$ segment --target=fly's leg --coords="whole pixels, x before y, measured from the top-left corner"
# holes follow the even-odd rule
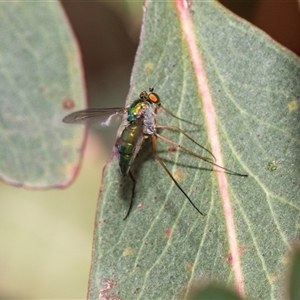
[[[162,160],[157,153],[157,142],[156,135],[152,135],[151,137],[152,141],[153,154],[157,160],[161,165],[170,177],[175,184],[179,189],[185,196],[196,210],[203,216],[205,216],[205,214],[200,211],[195,205],[176,180],[168,169],[164,162]]]
[[[208,152],[213,158],[215,161],[216,159],[212,152],[207,149],[198,143],[192,138],[184,132],[184,131],[177,127],[173,126],[168,126],[156,125],[156,129],[166,129],[175,131],[179,131],[181,133],[191,141],[201,148]],[[208,157],[207,159],[209,160]]]
[[[207,162],[224,170],[230,174],[235,175],[246,177],[248,177],[248,175],[246,174],[241,174],[226,168],[219,165],[202,156],[199,155],[188,149],[173,141],[172,141],[164,136],[160,135],[161,134],[156,133],[156,136],[162,140],[177,147],[181,149],[187,153],[202,160]]]
[[[131,171],[129,171],[129,174],[132,180],[133,184],[132,190],[132,194],[129,208],[126,215],[123,220],[126,220],[130,213],[132,208],[134,197],[135,193],[136,181]]]

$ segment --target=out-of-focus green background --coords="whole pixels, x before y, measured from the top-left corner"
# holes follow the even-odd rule
[[[13,187],[0,183],[0,298],[37,299],[82,299],[86,297],[91,256],[95,211],[101,180],[103,164],[109,159],[116,133],[116,129],[104,130],[99,133],[90,132],[81,170],[77,179],[69,188],[62,190],[34,191]],[[138,42],[142,17],[142,1],[102,2],[74,2],[64,1],[63,5],[79,43],[82,53],[88,99],[91,106],[107,106],[106,102],[113,106],[123,106],[129,87],[130,74]],[[223,1],[232,9],[258,26],[299,55],[300,51],[299,37],[300,31],[299,9],[296,2],[283,2],[253,1],[251,6],[248,1],[240,0],[234,7],[232,1]]]

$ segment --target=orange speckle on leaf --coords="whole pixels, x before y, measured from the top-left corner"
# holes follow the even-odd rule
[[[182,169],[179,169],[175,171],[174,174],[174,178],[178,181],[182,180],[183,176],[184,178],[184,173]]]
[[[278,276],[275,274],[270,274],[270,278],[272,282],[273,281],[274,282],[277,278]]]
[[[298,107],[298,102],[295,100],[291,101],[288,103],[288,108],[290,112],[293,111],[295,111]]]
[[[245,252],[245,249],[247,249],[243,246],[239,246],[238,248],[238,252],[241,253]]]
[[[191,263],[186,263],[185,268],[188,272],[189,271],[193,268],[193,264]]]
[[[128,256],[132,255],[133,251],[134,250],[130,247],[126,247],[128,248],[125,248],[122,255],[124,256]]]
[[[283,256],[280,260],[280,262],[284,265],[288,265],[286,264],[290,263],[290,257],[288,256]]]
[[[147,62],[145,65],[144,69],[146,73],[148,73],[152,71],[154,66],[152,62]]]

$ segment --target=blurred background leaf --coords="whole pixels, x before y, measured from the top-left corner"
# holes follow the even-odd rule
[[[1,133],[0,138],[0,167],[1,179],[13,185],[34,188],[44,188],[67,185],[76,176],[84,136],[81,128],[67,127],[61,122],[62,117],[74,108],[79,109],[84,107],[84,94],[80,61],[80,55],[73,37],[58,3],[50,3],[40,2],[36,3],[14,2],[12,3],[3,3],[1,7],[1,33],[2,38],[0,52],[1,59],[0,86],[1,94],[0,103],[1,107],[0,114]]]
[[[290,265],[290,269],[287,284],[287,295],[286,299],[299,299],[300,297],[300,250],[299,245],[294,245],[293,250],[291,254]]]
[[[209,285],[199,289],[193,293],[192,293],[191,297],[187,298],[190,300],[212,300],[216,299],[229,300],[241,300],[242,298],[238,296],[238,294],[237,293],[219,286],[212,284]]]

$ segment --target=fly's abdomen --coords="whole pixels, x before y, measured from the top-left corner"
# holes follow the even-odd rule
[[[137,122],[128,125],[123,131],[120,137],[118,146],[119,158],[119,165],[121,174],[125,176],[129,171],[132,163],[141,146],[143,139],[143,128],[141,122]]]

